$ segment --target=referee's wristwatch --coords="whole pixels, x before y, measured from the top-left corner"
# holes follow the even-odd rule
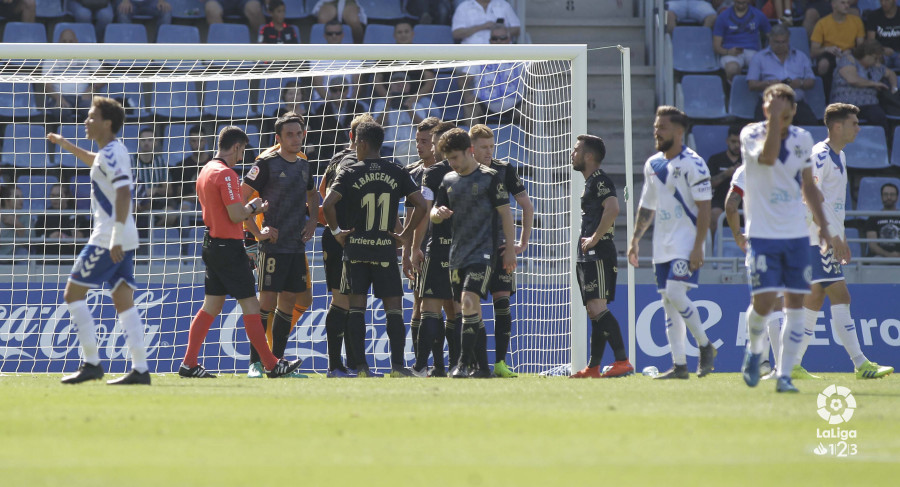
[[[256,213],[258,209],[258,207],[253,203],[251,202],[247,204],[251,209],[252,213]]]

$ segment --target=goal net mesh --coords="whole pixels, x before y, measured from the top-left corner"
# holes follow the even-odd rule
[[[80,362],[79,345],[63,301],[63,291],[74,259],[90,235],[90,179],[86,165],[47,141],[47,133],[59,133],[82,148],[96,150],[86,138],[83,122],[93,93],[122,101],[128,118],[118,135],[132,156],[136,218],[141,244],[135,258],[136,304],[144,320],[152,372],[174,372],[185,353],[190,322],[203,301],[204,265],[200,257],[203,225],[193,188],[198,170],[215,153],[216,135],[224,125],[240,125],[252,141],[244,162],[234,170],[245,174],[257,153],[274,144],[273,129],[276,117],[288,109],[304,114],[309,129],[304,150],[320,178],[330,157],[346,145],[349,122],[356,113],[369,112],[386,127],[385,155],[403,166],[419,159],[414,140],[416,122],[430,115],[465,127],[486,122],[495,132],[496,158],[510,163],[522,178],[535,208],[534,228],[527,251],[518,258],[517,289],[512,301],[513,325],[509,365],[519,372],[539,372],[570,363],[570,301],[575,298],[570,289],[570,239],[572,62],[568,61],[466,60],[415,61],[393,60],[296,61],[176,60],[131,60],[103,58],[103,49],[96,49],[94,59],[12,59],[0,64],[0,177],[4,191],[0,204],[0,372],[57,372],[74,370]],[[312,273],[313,303],[293,331],[285,356],[304,358],[303,371],[326,371],[325,320],[329,299],[324,280],[319,227],[306,249]],[[210,371],[245,372],[250,349],[236,301],[230,300],[215,322],[201,352],[201,361]],[[87,295],[97,324],[101,355],[108,371],[125,371],[129,366],[124,337],[106,286]],[[389,368],[389,350],[381,302],[370,298],[367,316],[367,357],[379,369]],[[487,301],[483,309],[493,351],[493,310]],[[405,283],[404,314],[409,325],[413,297]],[[522,211],[512,202],[517,235],[522,231]],[[413,360],[411,342],[407,340],[406,359]]]

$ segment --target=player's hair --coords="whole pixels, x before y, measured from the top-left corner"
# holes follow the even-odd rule
[[[292,123],[297,123],[301,125],[301,130],[305,130],[306,126],[305,121],[301,115],[291,111],[292,112],[287,112],[278,118],[275,123],[274,128],[276,134],[281,136],[282,129],[284,125]]]
[[[281,0],[270,0],[268,1],[268,5],[267,7],[269,12],[273,11],[274,10],[279,7],[283,6],[286,4]]]
[[[430,132],[441,123],[440,119],[432,116],[426,118],[421,122],[417,125],[417,132]]]
[[[825,108],[824,120],[826,127],[831,127],[833,124],[842,122],[848,119],[850,115],[858,115],[860,110],[857,106],[845,103],[832,103]]]
[[[439,140],[443,134],[456,127],[455,123],[444,121],[441,122],[431,130],[433,136],[437,135]]]
[[[898,186],[893,183],[890,183],[890,182],[883,185],[880,190],[880,194],[884,195],[883,194],[883,192],[884,188],[889,187],[891,187],[895,189],[893,190],[900,192],[900,190],[898,190]]]
[[[374,118],[368,113],[364,113],[359,115],[358,115],[351,121],[350,126],[350,133],[352,137],[356,140],[356,129],[361,123],[368,122],[375,122]]]
[[[727,137],[729,137],[733,135],[740,136],[741,130],[742,132],[743,126],[740,124],[733,124],[731,125],[730,125],[727,133]]]
[[[688,117],[683,111],[673,106],[664,106],[657,107],[656,117],[660,117],[664,116],[668,118],[671,123],[679,125],[686,130],[688,129]]]
[[[795,104],[796,96],[795,92],[789,85],[782,83],[777,83],[772,85],[771,85],[764,90],[763,97],[764,103],[767,103],[776,97],[783,98],[790,102],[791,104]]]
[[[442,135],[439,139],[437,146],[438,151],[445,156],[451,152],[458,151],[464,151],[468,149],[472,146],[469,134],[461,128],[453,128]]]
[[[231,149],[237,144],[249,144],[249,139],[246,133],[240,128],[236,126],[230,125],[222,128],[218,137],[218,146],[220,151],[226,151]]]
[[[92,106],[98,110],[102,118],[111,122],[110,128],[112,133],[115,134],[121,129],[125,119],[125,111],[121,104],[117,101],[111,98],[94,96],[92,100]]]
[[[489,126],[482,124],[478,124],[471,127],[469,131],[469,136],[471,140],[486,138],[493,138],[494,136],[493,132]]]
[[[605,142],[600,137],[588,134],[582,134],[577,137],[577,141],[583,141],[585,149],[593,154],[595,159],[598,164],[603,162],[606,154]]]
[[[366,142],[369,146],[370,150],[375,151],[380,150],[383,144],[385,135],[383,126],[373,121],[365,121],[357,124],[355,131],[356,141],[358,145],[361,142]]]

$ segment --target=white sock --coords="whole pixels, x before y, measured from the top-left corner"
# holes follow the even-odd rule
[[[668,281],[666,285],[666,298],[675,306],[677,311],[683,319],[686,326],[691,332],[700,347],[706,346],[709,342],[708,338],[701,324],[698,311],[695,305],[686,295],[689,287],[682,283]]]
[[[844,347],[854,364],[854,368],[859,368],[867,359],[861,350],[856,332],[856,328],[850,313],[850,309],[848,304],[831,305],[832,323],[833,333],[838,336]]]
[[[90,310],[87,305],[85,300],[80,300],[67,304],[71,321],[75,326],[77,335],[79,339],[83,353],[84,361],[92,365],[98,365],[100,360],[97,342],[96,329],[94,320]]]
[[[765,342],[762,335],[765,333],[767,317],[757,313],[751,304],[747,312],[747,318],[748,336],[750,343],[751,353],[760,354],[764,351]]]
[[[798,361],[798,351],[802,341],[804,326],[804,319],[805,311],[803,307],[796,309],[786,309],[784,313],[785,317],[782,333],[782,352],[778,360],[779,368],[779,375],[789,377],[794,366]]]
[[[778,363],[777,361],[781,353],[781,336],[784,318],[784,313],[781,311],[775,311],[768,316],[768,320],[766,324],[767,328],[767,335],[770,342],[774,361],[772,365],[773,369],[777,369]]]
[[[799,347],[797,351],[796,362],[801,363],[807,349],[810,341],[814,333],[815,326],[818,318],[818,310],[814,311],[807,308],[802,308],[804,312],[804,322],[803,335]]]
[[[674,365],[686,365],[686,355],[685,351],[686,345],[686,329],[684,321],[674,305],[664,296],[662,301],[666,315],[666,333],[670,346]]]
[[[123,312],[119,313],[118,317],[125,333],[126,342],[132,357],[133,369],[142,373],[148,370],[146,349],[144,343],[144,333],[143,324],[139,314],[136,308],[133,307]]]

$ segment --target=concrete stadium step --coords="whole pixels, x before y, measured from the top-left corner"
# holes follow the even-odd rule
[[[636,0],[621,0],[621,6],[618,0],[526,0],[526,23],[530,25],[532,18],[539,18],[580,19],[607,17],[634,17],[636,12]]]
[[[644,29],[643,19],[626,17],[620,18],[587,18],[577,19],[535,18],[529,15],[527,28],[533,43],[559,44],[580,43],[587,43],[590,48],[623,45],[632,48],[632,63],[636,65],[644,65],[646,59]],[[610,64],[615,65],[619,64],[618,53],[615,49],[604,49],[595,52],[600,54],[600,62],[604,65]]]

